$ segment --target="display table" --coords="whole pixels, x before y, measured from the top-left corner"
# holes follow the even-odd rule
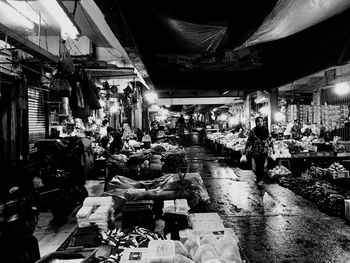
[[[284,158],[277,158],[274,160],[277,164],[278,165],[282,165],[292,171],[304,167],[310,167],[310,162],[334,162],[339,161],[346,160],[350,158],[350,156],[344,154],[339,156],[332,155],[328,154],[326,154],[327,152],[318,152],[314,153],[305,153],[305,155],[293,155],[292,157]],[[302,167],[301,167],[297,165],[294,164],[302,164]]]

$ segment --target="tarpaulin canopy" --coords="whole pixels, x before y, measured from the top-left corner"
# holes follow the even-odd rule
[[[126,13],[132,17],[131,22],[142,37],[142,41],[152,43],[153,48],[156,48],[164,53],[182,53],[186,54],[215,52],[220,43],[223,39],[227,31],[227,27],[225,26],[209,23],[195,23],[176,18],[162,12],[145,4],[141,4],[143,11],[138,13],[135,15],[133,10],[127,10],[131,13]]]
[[[162,17],[165,24],[172,30],[174,35],[178,36],[178,41],[181,41],[183,46],[191,53],[215,52],[217,48],[224,36],[227,30],[227,27],[196,24],[184,21],[174,19],[166,17]]]
[[[258,29],[241,47],[245,47],[269,41],[280,39],[291,35],[301,31],[325,20],[344,11],[350,7],[350,0],[279,0],[277,4],[273,10]]]

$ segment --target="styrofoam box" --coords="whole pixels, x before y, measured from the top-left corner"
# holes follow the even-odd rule
[[[128,248],[123,251],[123,254],[121,258],[120,263],[146,263],[148,248]]]
[[[193,233],[196,235],[201,235],[214,232],[218,232],[223,231],[224,233],[225,228],[222,221],[221,220],[219,221],[196,221],[192,223],[192,225]]]
[[[175,204],[174,200],[165,200],[164,202],[163,209],[163,213],[168,212],[175,212]]]
[[[107,196],[109,197],[89,197],[85,198],[84,202],[83,203],[84,206],[95,205],[102,205],[113,204],[113,200],[112,196]]]
[[[154,240],[150,241],[148,246],[147,263],[173,263],[175,255],[175,242],[171,240]]]
[[[186,212],[191,208],[188,205],[188,203],[186,199],[176,199],[175,201],[176,211],[179,212]]]
[[[190,220],[191,222],[200,221],[221,221],[221,219],[218,213],[192,213],[194,214],[190,214]]]

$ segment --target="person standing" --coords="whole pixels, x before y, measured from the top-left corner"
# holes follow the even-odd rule
[[[257,117],[255,120],[256,126],[250,131],[245,148],[244,152],[251,155],[252,159],[252,170],[255,172],[258,186],[262,186],[262,180],[265,174],[265,169],[267,165],[267,161],[268,155],[270,150],[273,150],[273,143],[270,136],[268,129],[264,126],[264,122],[262,117]]]
[[[177,126],[178,134],[184,134],[184,130],[185,120],[182,114],[181,114],[177,121],[177,125],[175,126]]]

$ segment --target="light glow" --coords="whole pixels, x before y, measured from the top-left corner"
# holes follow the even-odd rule
[[[72,39],[76,39],[77,38],[79,34],[78,30],[71,20],[70,19],[64,10],[56,0],[41,0],[42,5],[45,7],[50,14],[60,26],[61,28],[61,35],[63,39],[67,39],[68,36]]]
[[[15,25],[22,26],[28,29],[34,29],[34,23],[31,21],[26,17],[20,13],[14,8],[8,4],[2,1],[0,1],[0,6],[1,14],[5,16],[5,21],[8,20],[15,22]]]
[[[334,92],[338,95],[345,95],[349,93],[350,91],[350,87],[349,82],[339,82],[341,83],[336,83],[334,88]]]
[[[166,109],[162,108],[160,111],[160,115],[167,116],[169,115],[169,111]]]
[[[156,102],[158,98],[158,97],[157,93],[156,93],[152,91],[148,92],[144,95],[144,96],[147,102],[151,104]]]

